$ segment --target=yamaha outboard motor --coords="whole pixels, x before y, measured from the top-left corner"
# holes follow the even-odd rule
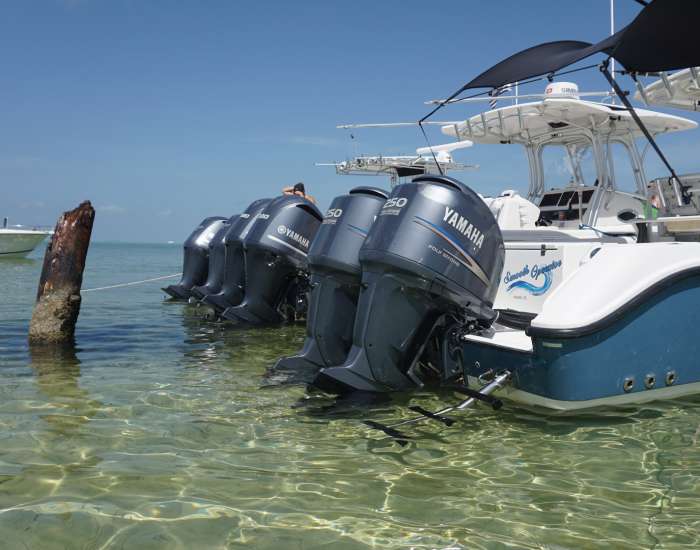
[[[183,273],[179,283],[163,288],[165,292],[175,299],[188,300],[191,295],[192,286],[200,285],[205,282],[208,274],[209,245],[213,238],[224,223],[227,218],[217,216],[205,218],[190,235],[184,243]]]
[[[504,244],[497,223],[487,206],[477,194],[455,179],[443,176],[425,175],[416,178],[410,183],[397,186],[383,207],[360,251],[360,261],[363,269],[362,286],[353,333],[353,345],[344,364],[322,369],[313,384],[327,391],[339,393],[352,390],[380,392],[407,389],[423,383],[419,360],[437,331],[455,323],[490,325],[495,317],[492,308],[504,262]]]
[[[208,274],[206,280],[203,285],[198,285],[191,288],[191,295],[195,298],[201,300],[205,295],[219,292],[223,281],[225,258],[225,237],[232,224],[238,219],[239,215],[237,214],[225,221],[212,239],[209,246],[210,249],[208,267]]]
[[[230,307],[240,304],[244,295],[245,271],[243,241],[257,219],[271,199],[265,198],[253,202],[247,208],[230,226],[223,239],[224,249],[224,265],[222,271],[222,283],[218,292],[205,295],[202,300],[202,304],[209,305],[219,314]]]
[[[352,342],[353,327],[362,276],[359,258],[359,252],[371,226],[388,197],[387,191],[371,187],[357,187],[333,200],[327,212],[309,251],[308,264],[311,275],[309,302],[306,329],[306,339],[301,352],[297,355],[280,359],[272,370],[278,370],[315,373],[323,367],[341,364],[345,361]]]
[[[289,311],[298,305],[299,287],[305,285],[308,250],[323,218],[316,206],[307,199],[297,195],[283,195],[272,200],[258,217],[243,242],[245,253],[245,295],[241,304],[224,310],[223,317],[227,319],[250,324],[275,324],[296,317],[296,312]]]

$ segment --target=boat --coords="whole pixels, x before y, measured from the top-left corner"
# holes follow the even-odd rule
[[[487,87],[493,89],[542,75],[553,81],[556,72],[598,52],[609,55],[598,67],[613,88],[622,105],[583,101],[570,83],[562,83],[542,101],[496,109],[443,128],[445,134],[483,144],[519,143],[526,148],[530,162],[530,192],[513,214],[501,217],[501,209],[518,197],[510,193],[492,200],[490,212],[497,224],[490,226],[481,211],[464,214],[467,207],[479,210],[473,199],[458,208],[452,206],[446,192],[433,186],[460,186],[444,176],[422,176],[394,189],[359,251],[362,280],[351,345],[344,363],[322,368],[313,383],[326,391],[401,391],[426,385],[432,380],[442,383],[460,382],[469,399],[448,410],[458,410],[478,399],[494,403],[489,394],[497,388],[502,399],[552,410],[566,411],[678,397],[700,392],[697,327],[700,321],[700,231],[696,195],[675,172],[654,139],[661,133],[694,129],[696,123],[680,117],[634,108],[611,75],[609,65],[614,56],[629,72],[652,72],[699,64],[699,60],[683,31],[668,37],[669,26],[684,29],[699,10],[684,3],[653,1],[630,26],[599,43],[564,41],[542,44],[519,53],[490,68],[440,104],[445,106],[464,90]],[[432,234],[440,238],[426,247],[436,255],[448,257],[481,280],[481,292],[465,293],[473,281],[454,287],[458,278],[430,271],[433,255],[416,251]],[[562,146],[571,167],[572,181],[552,189],[546,186],[542,156],[545,146]],[[670,176],[647,181],[636,140],[644,136],[669,170]],[[495,260],[486,271],[477,246],[486,235],[489,231],[492,258],[498,258],[499,238],[504,252],[502,272]],[[625,153],[633,175],[627,189],[616,179],[614,147]],[[416,211],[416,202],[429,213],[436,207],[421,200],[427,195],[442,203],[442,218]],[[595,171],[588,178],[579,167],[584,152],[589,150]],[[443,421],[442,412],[422,411],[423,417]],[[539,217],[518,215],[534,211],[527,203],[539,209]],[[394,215],[389,224],[384,207]]]
[[[360,155],[344,161],[333,163],[317,163],[316,166],[331,166],[335,168],[338,175],[362,176],[388,176],[390,180],[390,186],[393,187],[407,178],[428,173],[434,173],[439,172],[445,174],[451,171],[460,171],[479,168],[479,166],[455,162],[451,153],[456,150],[472,147],[472,142],[465,140],[457,142],[442,144],[429,147],[418,147],[415,155]]]
[[[605,256],[601,251],[610,249],[612,255],[621,245],[634,246],[637,241],[638,225],[649,209],[649,183],[645,175],[637,140],[644,136],[631,114],[619,106],[580,99],[575,83],[561,82],[548,85],[541,101],[508,106],[484,112],[460,123],[443,126],[443,133],[455,139],[466,139],[478,145],[520,144],[525,148],[530,164],[530,182],[527,198],[507,189],[497,197],[480,197],[494,217],[501,232],[505,254],[504,263],[493,306],[497,319],[484,331],[462,337],[464,369],[477,384],[501,357],[481,357],[481,351],[493,345],[501,354],[509,344],[518,352],[518,360],[533,352],[532,338],[524,332],[538,317],[559,288],[586,265]],[[370,391],[402,390],[416,385],[415,380],[407,379],[393,387],[381,381],[349,377],[350,372],[361,370],[353,364],[323,369],[320,382],[324,388]],[[696,129],[697,123],[685,118],[639,109],[637,115],[654,135]],[[544,163],[545,151],[558,150],[569,170],[563,184],[554,185]],[[618,181],[617,172],[624,162],[628,165],[626,172],[634,176],[631,182]],[[519,375],[519,371],[512,363],[500,366]],[[466,368],[471,358],[484,370]],[[457,231],[465,218],[460,216],[452,225]],[[452,222],[454,215],[449,211],[442,222]],[[557,171],[553,176],[561,182],[562,174]],[[510,387],[517,387],[516,375]],[[511,395],[507,388],[502,395]]]
[[[0,226],[0,259],[5,258],[24,258],[36,248],[52,232],[43,228],[27,227],[19,225],[9,226],[5,217],[2,228]]]
[[[700,67],[691,67],[669,75],[665,72],[660,72],[660,78],[646,87],[638,83],[635,99],[642,101],[647,105],[657,105],[692,111],[700,111]]]
[[[487,88],[495,92],[511,82],[546,78],[550,83],[538,101],[508,106],[442,125],[447,136],[484,145],[521,144],[528,154],[530,187],[526,198],[511,190],[494,197],[483,197],[463,183],[443,174],[422,174],[387,191],[360,187],[336,198],[323,216],[306,203],[272,199],[243,239],[242,303],[232,308],[233,318],[252,324],[278,319],[280,300],[294,276],[310,277],[307,335],[302,352],[278,361],[277,370],[311,370],[313,386],[332,393],[405,391],[417,388],[446,385],[467,396],[465,400],[435,412],[412,407],[419,416],[395,425],[369,424],[395,437],[397,425],[427,419],[452,424],[446,413],[461,411],[479,400],[498,408],[506,400],[558,412],[671,398],[700,392],[697,327],[700,322],[700,206],[689,180],[677,174],[655,141],[660,134],[694,129],[697,123],[678,116],[634,108],[609,70],[613,58],[631,74],[665,71],[700,65],[700,57],[689,38],[700,6],[672,0],[652,0],[629,26],[597,44],[572,40],[547,43],[519,52],[479,75],[433,109],[418,125],[470,89]],[[608,57],[597,66],[621,104],[586,101],[572,82],[554,82],[557,72],[600,52]],[[637,140],[645,138],[669,171],[669,176],[647,180]],[[567,177],[552,186],[545,161],[547,151],[559,149],[560,164],[569,168]],[[620,177],[622,166],[628,166],[629,178]],[[438,170],[437,154],[429,151]]]
[[[547,85],[543,100],[504,107],[481,113],[459,124],[442,127],[443,134],[483,145],[517,144],[524,147],[529,163],[529,187],[526,199],[509,190],[494,198],[485,198],[501,228],[506,249],[506,263],[495,307],[506,315],[534,317],[560,284],[597,253],[603,245],[637,242],[638,222],[650,210],[649,195],[657,188],[647,180],[637,141],[644,136],[631,114],[617,105],[589,101],[578,98],[578,86],[570,81]],[[694,129],[698,124],[688,119],[647,110],[637,110],[637,115],[653,135]],[[546,156],[560,160],[556,170],[549,170],[544,161]]]
[[[650,185],[665,216],[660,217],[657,224],[651,225],[653,233],[661,236],[671,234],[680,239],[687,234],[691,239],[700,229],[700,218],[696,217],[700,210],[700,173],[681,174],[676,178],[657,178]],[[646,105],[667,107],[691,111],[697,111],[700,107],[700,67],[691,67],[671,74],[661,71],[659,79],[645,87],[636,81],[638,91],[634,97],[639,101],[643,101]]]

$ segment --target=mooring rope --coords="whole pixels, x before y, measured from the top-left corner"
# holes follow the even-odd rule
[[[110,289],[126,287],[161,280],[178,277],[179,277],[183,274],[181,273],[174,274],[137,281],[106,286],[87,289],[82,289],[81,292],[89,292]]]

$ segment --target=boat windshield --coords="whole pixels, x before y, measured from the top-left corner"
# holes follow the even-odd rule
[[[535,184],[531,188],[531,200],[540,207],[542,219],[565,226],[577,227],[579,223],[590,223],[600,209],[601,191],[608,197],[603,208],[609,205],[612,196],[621,197],[626,196],[638,201],[645,197],[645,180],[640,158],[631,137],[611,139],[607,136],[593,135],[591,142],[587,139],[572,139],[567,142],[558,141],[541,144],[533,150],[530,158],[535,161],[531,173]],[[620,197],[616,202],[628,200]]]
[[[610,141],[604,151],[606,153],[607,167],[607,172],[614,185],[616,190],[624,193],[640,195],[645,195],[645,180],[641,173],[641,165],[638,169],[636,160],[632,154],[628,145],[622,142],[614,141]]]
[[[587,144],[581,145],[548,144],[540,150],[544,186],[544,190],[561,189],[578,186],[597,186],[597,171],[591,146]]]

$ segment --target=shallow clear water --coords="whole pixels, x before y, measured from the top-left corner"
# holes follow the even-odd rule
[[[296,350],[303,342],[303,326],[241,331],[202,320],[191,307],[164,302],[157,283],[84,294],[74,353],[29,348],[25,342],[41,261],[0,261],[0,548],[222,548],[246,545],[258,548],[651,548],[698,547],[700,535],[700,400],[684,400],[575,416],[547,416],[506,406],[500,413],[481,408],[464,414],[452,428],[429,423],[410,431],[417,437],[404,448],[362,427],[362,418],[386,421],[404,415],[408,402],[436,408],[450,395],[419,394],[368,405],[335,402],[297,386],[263,387],[265,369],[279,356]],[[181,252],[178,246],[92,244],[83,288],[136,280],[180,271]]]

